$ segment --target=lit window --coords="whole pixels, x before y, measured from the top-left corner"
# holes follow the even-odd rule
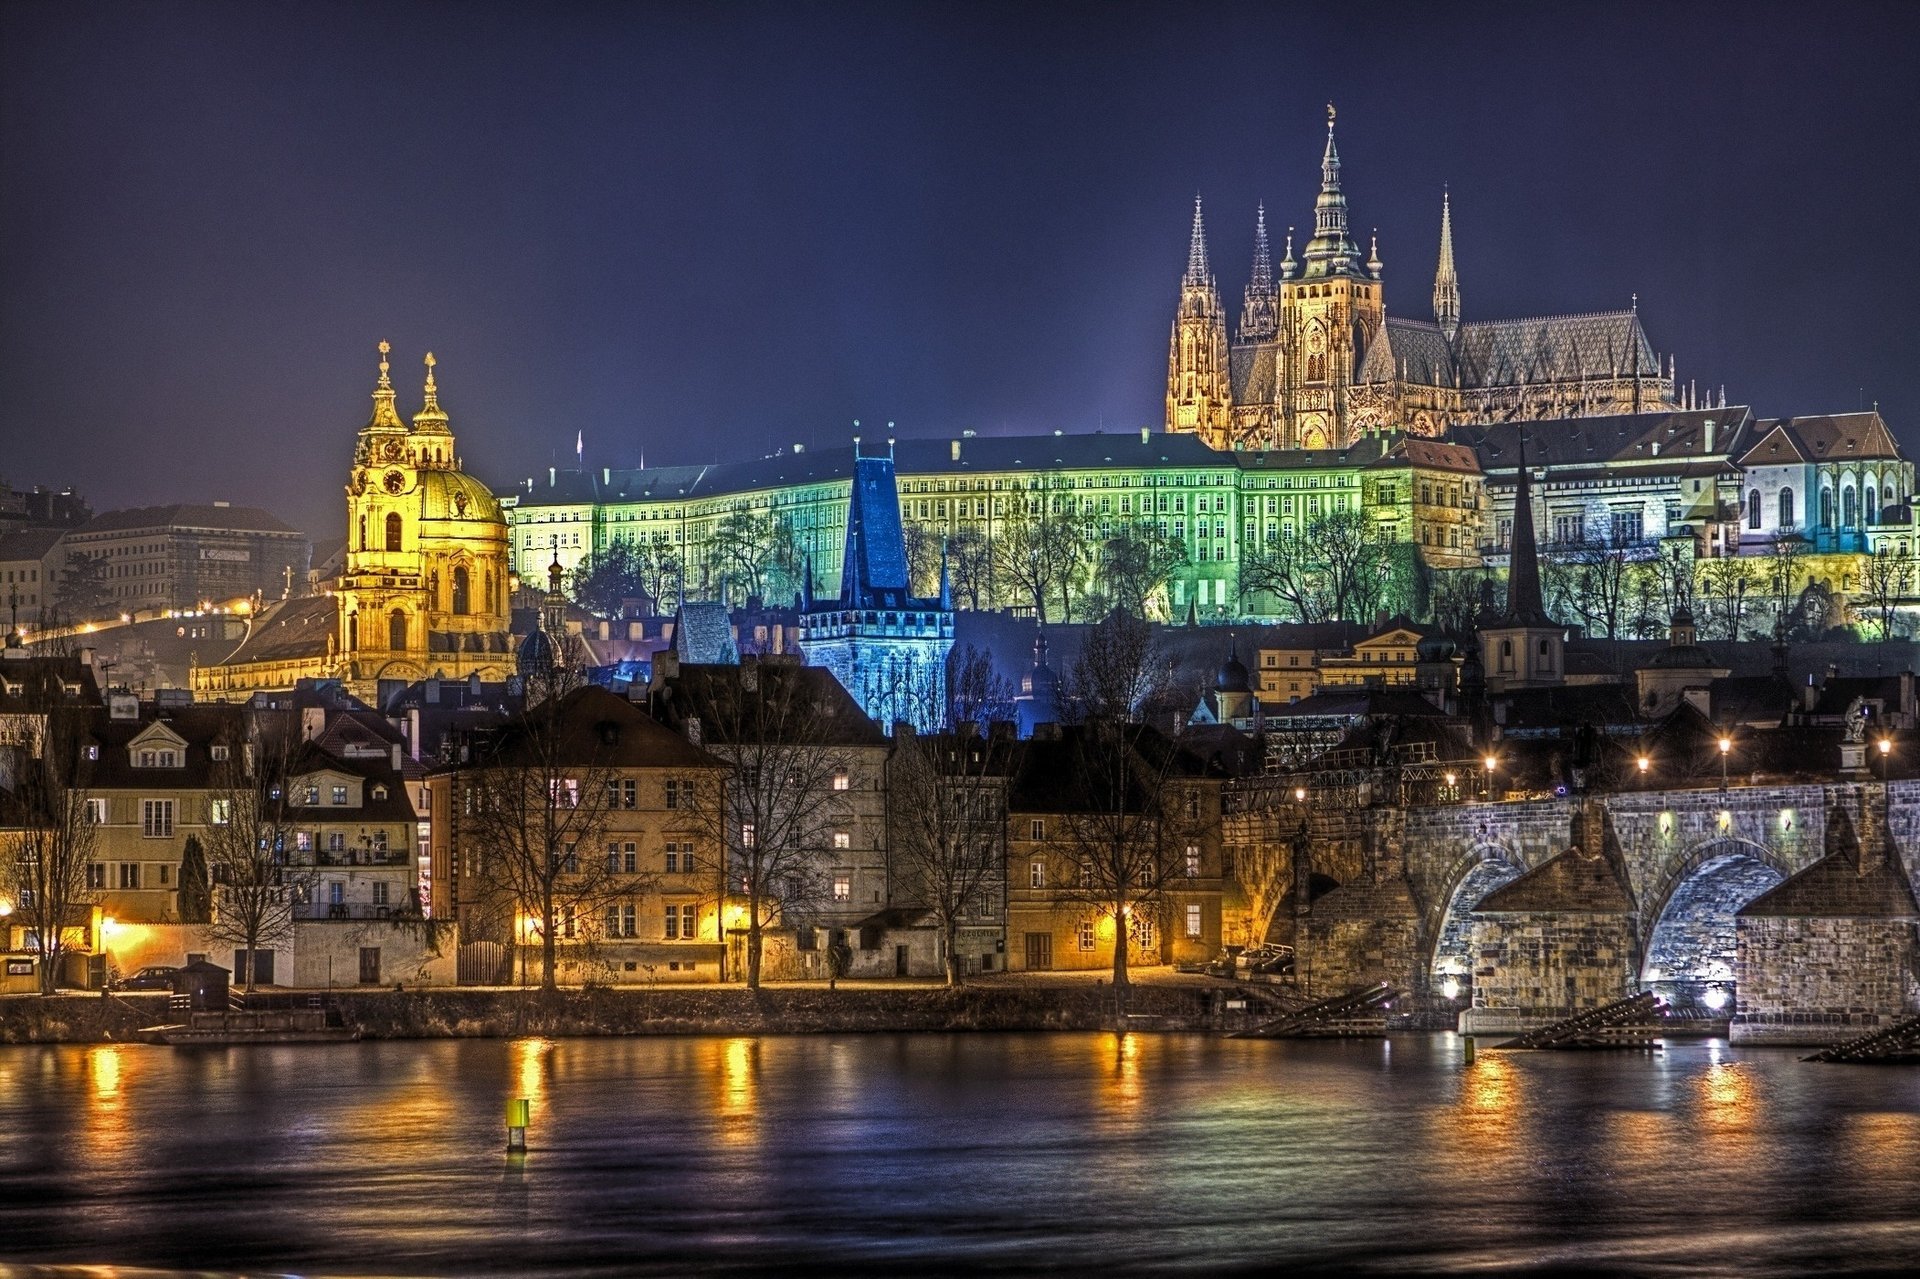
[[[1188,904],[1185,909],[1185,932],[1187,937],[1196,939],[1202,936],[1202,907],[1197,904]]]
[[[108,820],[108,801],[104,798],[89,798],[86,802],[86,822],[91,825],[105,825]]]
[[[1081,920],[1077,928],[1077,939],[1078,949],[1085,951],[1092,951],[1095,947],[1096,930],[1093,920]]]
[[[752,848],[757,846],[757,834],[755,826],[749,822],[741,826],[741,843],[743,848]]]
[[[1037,889],[1044,888],[1046,884],[1045,862],[1039,860],[1035,860],[1030,863],[1029,874],[1029,887]]]
[[[1038,841],[1045,838],[1045,828],[1044,819],[1035,818],[1030,821],[1030,839]]]
[[[851,897],[851,887],[850,878],[843,876],[836,876],[833,880],[833,900],[837,902],[848,902]]]
[[[1200,877],[1201,859],[1199,849],[1194,845],[1188,845],[1185,850],[1184,865],[1184,871],[1185,877],[1191,879]]]
[[[348,788],[344,785],[333,785],[331,789],[331,804],[338,806],[347,804]]]
[[[842,850],[850,849],[850,833],[843,831],[834,831],[833,836],[833,849]]]
[[[832,789],[836,791],[847,791],[850,787],[850,778],[847,770],[840,770],[833,775]]]
[[[144,838],[169,838],[173,835],[174,813],[174,802],[170,800],[142,800],[142,828]]]

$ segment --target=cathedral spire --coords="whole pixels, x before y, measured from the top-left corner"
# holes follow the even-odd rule
[[[1293,255],[1293,247],[1292,242],[1295,228],[1288,226],[1283,257],[1280,266],[1282,279],[1290,279],[1297,267],[1297,262]]]
[[[1262,203],[1257,209],[1254,253],[1252,271],[1244,296],[1240,335],[1242,341],[1268,340],[1278,333],[1278,294],[1274,282],[1270,247]]]
[[[1454,260],[1450,216],[1450,193],[1443,189],[1443,213],[1438,265],[1433,294],[1433,306],[1436,323],[1445,331],[1450,340],[1457,332],[1460,320],[1460,295]]]
[[[1336,275],[1359,276],[1364,274],[1359,252],[1349,233],[1346,201],[1341,188],[1341,163],[1334,138],[1335,108],[1330,102],[1327,108],[1328,133],[1322,164],[1322,189],[1315,206],[1315,234],[1306,247],[1305,279]]]
[[[1189,261],[1183,283],[1188,286],[1204,286],[1208,284],[1211,276],[1206,243],[1201,197],[1196,194],[1190,240]]]

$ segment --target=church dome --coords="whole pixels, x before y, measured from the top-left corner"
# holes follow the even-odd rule
[[[1250,691],[1250,675],[1247,667],[1238,660],[1236,652],[1231,646],[1228,656],[1218,670],[1215,683],[1215,690],[1219,692],[1235,692],[1242,693]]]
[[[516,657],[516,670],[522,676],[530,676],[551,671],[555,664],[554,647],[544,629],[536,628],[521,641]]]
[[[460,471],[434,469],[420,472],[419,479],[422,518],[505,523],[505,517],[497,499],[484,483]]]
[[[1451,659],[1457,653],[1457,646],[1452,638],[1444,633],[1422,637],[1416,645],[1417,660],[1423,663],[1439,662]]]
[[[1667,647],[1654,654],[1647,664],[1649,669],[1681,669],[1694,670],[1717,669],[1717,665],[1711,655],[1704,649],[1692,644],[1681,644]]]

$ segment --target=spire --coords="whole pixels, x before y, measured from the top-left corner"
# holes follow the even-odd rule
[[[377,344],[380,354],[379,375],[373,396],[374,408],[367,427],[405,430],[405,424],[398,416],[395,405],[395,393],[389,373],[389,364],[387,358],[391,348],[387,341],[383,340]]]
[[[1250,284],[1263,289],[1272,287],[1273,277],[1268,234],[1264,217],[1264,202],[1257,205],[1254,257]]]
[[[1514,503],[1508,585],[1508,602],[1502,626],[1553,626],[1552,621],[1544,609],[1531,502],[1530,477],[1525,454],[1525,436],[1522,432],[1519,443],[1520,455]]]
[[[1377,248],[1377,228],[1374,228],[1371,237],[1369,257],[1367,263],[1368,270],[1376,279],[1380,278],[1383,264],[1379,258]]]
[[[1450,340],[1457,332],[1460,320],[1460,296],[1453,252],[1450,213],[1450,193],[1443,189],[1443,212],[1439,256],[1433,295],[1433,306],[1436,323],[1445,331]]]
[[[1282,279],[1291,279],[1298,265],[1293,255],[1293,247],[1292,242],[1295,228],[1289,226],[1285,243],[1284,255],[1280,265]]]
[[[1269,241],[1264,216],[1264,203],[1257,210],[1254,254],[1252,271],[1244,296],[1240,335],[1242,341],[1271,339],[1278,333],[1278,296],[1274,283]]]
[[[1189,261],[1183,283],[1188,286],[1205,286],[1210,282],[1211,273],[1208,258],[1202,210],[1201,196],[1196,194],[1190,240]]]
[[[1315,206],[1315,234],[1306,247],[1304,277],[1311,278],[1339,275],[1358,276],[1363,274],[1358,248],[1349,236],[1346,201],[1341,189],[1340,172],[1341,164],[1334,138],[1335,108],[1330,102],[1327,108],[1328,135],[1322,163],[1322,189]]]
[[[423,359],[426,369],[422,409],[413,419],[415,432],[438,434],[448,434],[448,417],[439,405],[437,397],[437,385],[434,372],[437,361],[432,353],[428,352]]]

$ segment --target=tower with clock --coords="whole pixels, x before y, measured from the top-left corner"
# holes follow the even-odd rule
[[[383,341],[372,415],[358,435],[347,491],[348,547],[334,594],[338,602],[335,672],[356,695],[377,699],[382,682],[409,683],[426,677],[504,679],[511,673],[507,524],[498,501],[484,484],[461,471],[448,416],[439,403],[433,354],[427,354],[423,406],[410,425],[398,415],[387,357],[391,346]]]

